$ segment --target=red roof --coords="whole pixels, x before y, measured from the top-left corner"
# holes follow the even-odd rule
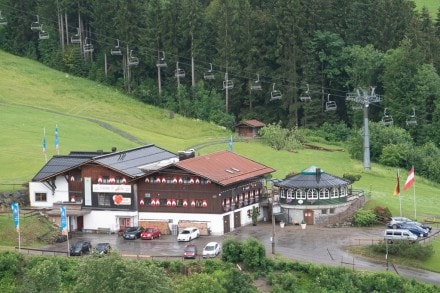
[[[175,163],[175,165],[187,171],[208,179],[214,182],[224,186],[245,180],[261,176],[276,171],[271,168],[231,152],[225,150],[210,154],[188,159]]]
[[[242,121],[238,124],[236,126],[244,125],[252,127],[264,127],[265,125],[265,124],[255,119],[251,119],[253,120],[248,120]]]

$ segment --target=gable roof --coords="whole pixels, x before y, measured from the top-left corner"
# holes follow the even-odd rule
[[[265,124],[255,119],[250,119],[252,120],[248,120],[242,121],[236,125],[236,127],[244,125],[246,126],[255,127],[262,127],[266,126]]]
[[[93,162],[133,178],[144,174],[140,168],[141,166],[157,162],[170,160],[169,164],[178,159],[177,155],[154,145],[147,145],[135,148],[118,152],[104,153],[102,151],[98,152],[72,152],[68,155],[58,156],[53,156],[34,177],[31,181],[43,181],[78,167],[86,163]]]
[[[225,186],[237,182],[261,176],[274,172],[275,170],[262,164],[256,162],[234,153],[225,150],[214,153],[184,160],[176,163],[174,165],[189,172],[211,180],[217,184]]]

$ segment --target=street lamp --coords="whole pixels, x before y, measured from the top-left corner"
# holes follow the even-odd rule
[[[281,213],[280,212],[280,210],[281,208],[278,202],[274,202],[274,200],[272,197],[272,240],[272,254],[275,254],[275,214]]]

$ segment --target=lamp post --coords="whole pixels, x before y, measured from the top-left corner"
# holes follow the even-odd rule
[[[272,254],[275,254],[275,214],[280,212],[280,206],[278,202],[276,203],[275,204],[274,199],[272,199]]]

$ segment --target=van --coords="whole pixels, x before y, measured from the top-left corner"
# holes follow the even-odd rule
[[[414,234],[408,230],[404,229],[386,229],[384,233],[384,240],[388,242],[388,243],[392,243],[394,241],[407,241],[414,242],[416,241],[418,237]]]

